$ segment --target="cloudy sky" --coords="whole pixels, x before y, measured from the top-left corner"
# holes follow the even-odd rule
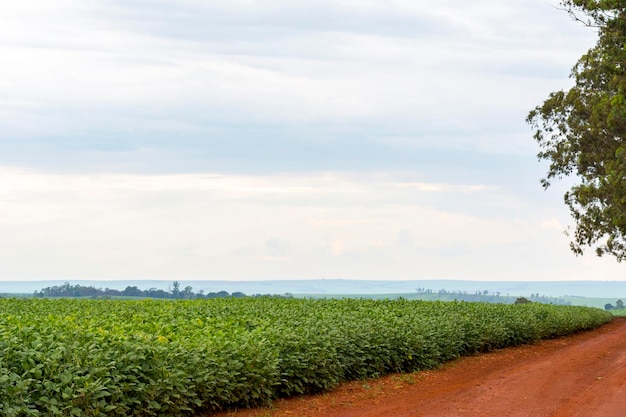
[[[301,278],[533,280],[624,279],[624,266],[591,253],[579,258],[570,253],[564,230],[571,221],[561,199],[566,183],[544,192],[538,182],[547,167],[537,161],[531,129],[524,121],[528,111],[554,91],[571,86],[568,74],[578,57],[595,43],[595,32],[572,21],[554,0],[441,0],[434,2],[407,0],[228,0],[101,0],[0,0],[0,280],[71,279],[297,279]]]

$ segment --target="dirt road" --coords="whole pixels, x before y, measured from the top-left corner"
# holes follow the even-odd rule
[[[564,338],[546,341],[531,345],[501,350],[458,360],[438,370],[405,375],[392,375],[376,380],[359,381],[345,384],[328,394],[277,401],[272,408],[223,413],[219,417],[468,417],[626,417],[626,318],[616,318],[610,323],[592,331]]]

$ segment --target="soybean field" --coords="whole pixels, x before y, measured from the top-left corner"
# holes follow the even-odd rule
[[[181,301],[57,299],[0,299],[0,414],[8,416],[190,416],[196,413],[265,405],[280,397],[328,391],[341,382],[392,373],[430,369],[457,357],[569,334],[597,327],[613,319],[610,313],[594,308],[539,304],[511,305],[478,303],[348,299],[334,300],[244,298]]]

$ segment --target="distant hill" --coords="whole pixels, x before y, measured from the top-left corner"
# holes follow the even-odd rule
[[[256,281],[233,281],[217,280],[195,281],[179,280],[181,287],[191,286],[194,292],[241,292],[248,295],[263,294],[281,294],[290,293],[295,295],[310,294],[325,295],[358,294],[400,294],[431,290],[437,292],[441,290],[466,292],[470,294],[487,291],[487,293],[514,296],[529,296],[533,294],[554,297],[563,297],[567,296],[616,299],[626,297],[626,281],[476,281],[454,280],[374,280],[320,279],[318,280],[278,280]],[[142,290],[153,289],[171,290],[172,281],[146,280],[101,281],[91,280],[49,280],[45,281],[0,281],[0,293],[17,294],[29,294],[46,287],[62,285],[66,282],[103,289],[107,288],[122,290],[129,286],[136,286]]]

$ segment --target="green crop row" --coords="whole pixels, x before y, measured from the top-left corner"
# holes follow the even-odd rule
[[[397,372],[407,372],[431,368],[459,356],[568,334],[596,327],[610,320],[612,315],[599,309],[535,304],[520,305],[394,300],[320,300],[247,298],[182,301],[0,299],[0,416],[182,416],[204,411],[264,405],[279,397],[325,391],[344,381]]]

